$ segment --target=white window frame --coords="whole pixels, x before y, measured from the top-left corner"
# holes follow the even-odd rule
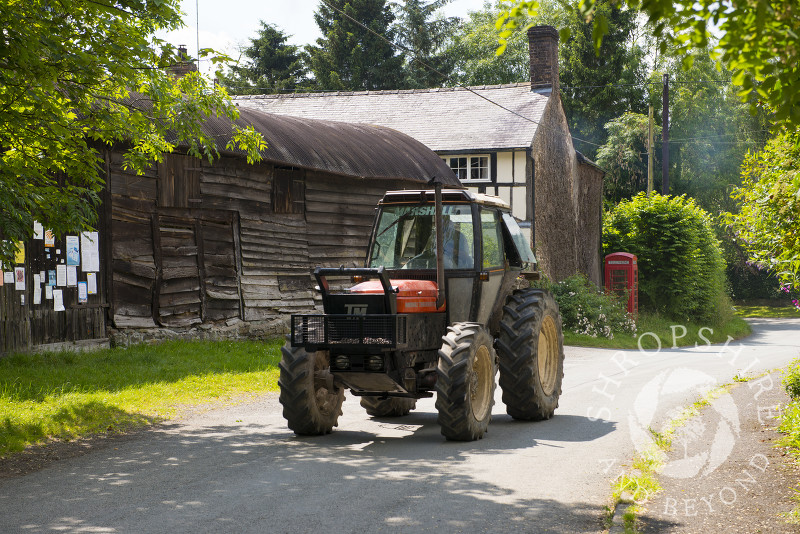
[[[461,179],[461,182],[466,184],[475,183],[491,183],[492,179],[491,158],[490,154],[454,154],[450,155],[442,155],[440,156],[449,167],[451,158],[466,158],[467,162],[466,171],[467,179]],[[473,165],[472,158],[486,158],[486,178],[474,179],[470,177],[472,173]]]

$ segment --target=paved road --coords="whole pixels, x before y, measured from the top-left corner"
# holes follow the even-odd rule
[[[422,401],[411,415],[401,419],[371,420],[352,397],[347,399],[339,428],[329,436],[297,439],[285,426],[276,397],[271,396],[249,404],[207,412],[165,426],[80,457],[59,462],[23,477],[0,480],[0,532],[376,532],[599,532],[613,477],[631,458],[646,426],[655,428],[703,391],[740,373],[754,374],[779,367],[800,356],[800,320],[759,320],[754,322],[754,335],[742,342],[687,349],[642,352],[568,348],[562,402],[555,419],[537,423],[517,423],[505,414],[499,397],[487,438],[473,443],[446,442],[439,433],[432,399]],[[762,381],[746,385],[750,388],[780,387]]]

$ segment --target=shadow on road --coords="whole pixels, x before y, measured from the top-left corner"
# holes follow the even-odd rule
[[[189,429],[179,424],[165,425],[134,442],[120,443],[120,450],[110,447],[21,478],[0,480],[0,505],[4,510],[4,525],[12,531],[39,532],[57,530],[65,532],[105,531],[213,532],[218,531],[288,533],[329,531],[336,532],[600,532],[603,528],[596,504],[556,501],[540,480],[558,466],[530,462],[521,466],[512,450],[527,449],[523,454],[534,454],[542,445],[557,446],[559,441],[589,441],[613,431],[613,423],[598,422],[577,425],[590,431],[578,436],[565,435],[563,430],[576,424],[576,416],[561,416],[539,423],[519,423],[506,416],[497,416],[490,427],[490,438],[475,442],[448,442],[440,435],[435,413],[420,411],[399,419],[374,419],[362,426],[376,431],[337,430],[326,436],[299,438],[287,430],[266,432],[263,424],[221,424]],[[474,461],[482,455],[492,455],[492,462]]]

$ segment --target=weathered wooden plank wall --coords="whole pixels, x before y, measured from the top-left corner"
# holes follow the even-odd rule
[[[66,265],[66,239],[55,239],[53,246],[46,248],[43,239],[32,239],[26,242],[24,262],[6,266],[4,272],[13,272],[15,268],[23,268],[25,277],[24,289],[17,289],[15,283],[4,283],[0,289],[0,354],[16,351],[26,351],[37,345],[92,339],[103,339],[106,335],[106,310],[107,305],[103,266],[102,243],[98,243],[100,255],[100,271],[96,273],[97,292],[87,296],[86,302],[79,302],[77,285],[53,287],[62,291],[64,311],[56,311],[53,298],[48,299],[46,287],[57,265]],[[76,282],[87,282],[87,274],[78,264]],[[39,275],[39,303],[35,302],[36,279],[34,275]],[[100,229],[99,236],[102,241],[104,232]]]
[[[52,300],[32,307],[32,275],[60,258],[42,259],[37,252],[26,254],[27,290],[19,293],[10,285],[0,286],[0,351],[44,343],[106,336],[106,307],[116,328],[184,327],[236,318],[251,321],[273,319],[285,314],[311,310],[319,306],[311,273],[316,266],[362,265],[377,203],[387,189],[419,187],[417,182],[371,180],[266,164],[250,165],[238,158],[224,157],[211,164],[180,154],[168,154],[163,162],[136,176],[124,169],[120,151],[105,151],[107,188],[99,224],[102,272],[98,276],[98,294],[79,306],[75,292],[65,291],[65,312],[52,312]],[[25,294],[25,306],[19,299]]]

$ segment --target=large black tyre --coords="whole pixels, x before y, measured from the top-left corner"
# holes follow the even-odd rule
[[[456,323],[449,327],[447,333],[443,338],[443,345],[439,352],[436,389],[437,394],[436,405],[441,433],[449,440],[471,441],[482,438],[488,429],[494,400],[496,365],[496,356],[493,346],[493,339],[482,325],[473,323]]]
[[[302,348],[292,348],[288,342],[281,350],[282,358],[279,365],[280,371],[279,381],[280,393],[279,400],[283,407],[283,416],[287,420],[289,428],[299,435],[318,435],[330,433],[333,427],[338,425],[338,417],[342,414],[341,407],[344,400],[344,390],[340,388],[329,389],[329,384],[325,383],[324,372],[329,369],[329,356],[327,351],[307,352]],[[315,374],[320,375],[315,381]]]
[[[360,404],[370,416],[377,417],[397,417],[406,415],[416,407],[416,399],[411,398],[393,397],[386,399],[380,399],[376,397],[361,397]]]
[[[509,415],[518,420],[543,420],[552,417],[557,406],[561,392],[564,359],[562,326],[559,309],[551,293],[545,290],[528,288],[516,291],[509,297],[503,311],[497,348],[500,372],[499,383],[503,391],[502,398]]]

